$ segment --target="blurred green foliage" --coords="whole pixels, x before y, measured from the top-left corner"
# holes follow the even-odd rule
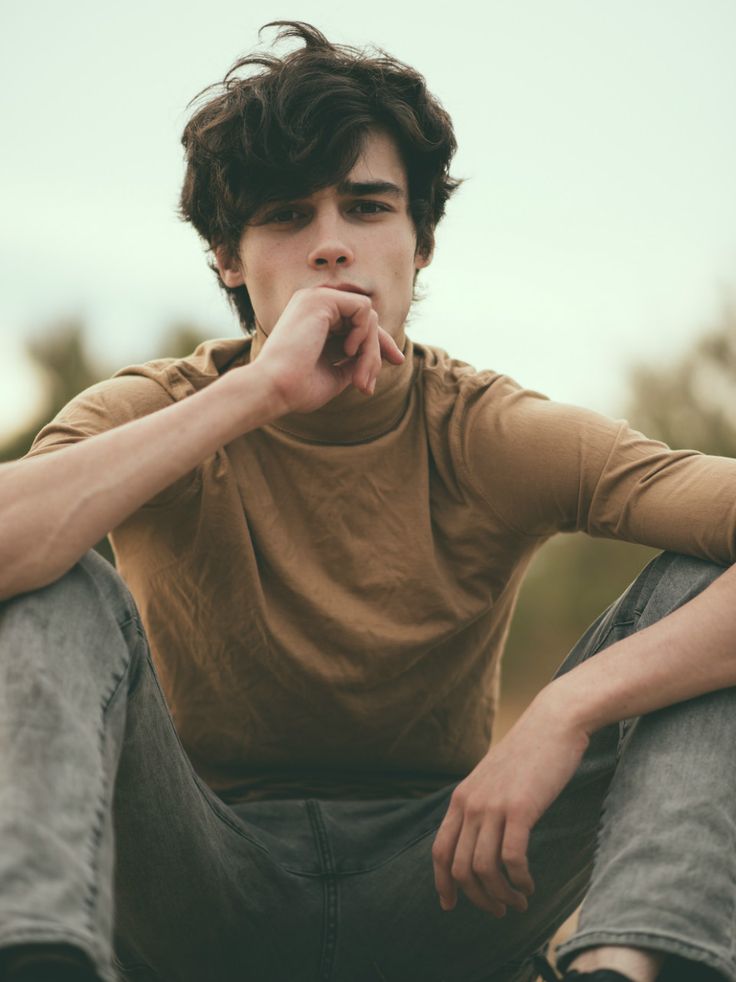
[[[499,729],[504,730],[550,676],[587,625],[619,595],[656,551],[642,546],[590,538],[583,534],[555,536],[537,555],[522,589],[507,646],[503,679],[504,700]],[[631,369],[630,396],[621,413],[634,427],[677,448],[687,447],[718,455],[736,456],[736,415],[731,394],[736,384],[736,309],[726,303],[716,324],[669,365],[640,365]],[[69,320],[54,325],[27,343],[28,352],[46,378],[46,403],[36,419],[0,448],[0,460],[18,459],[27,451],[36,433],[78,392],[113,373],[117,367],[94,364],[86,351],[84,324]],[[158,357],[183,357],[209,335],[195,324],[172,324],[161,336]],[[108,558],[113,559],[106,539],[96,547]]]
[[[50,326],[40,333],[26,341],[26,349],[29,356],[41,372],[44,379],[45,393],[44,403],[36,416],[27,423],[25,427],[0,446],[0,462],[19,459],[26,453],[36,435],[74,396],[95,383],[109,377],[123,365],[107,366],[93,363],[86,349],[84,324],[77,320],[63,320]],[[201,341],[213,336],[194,324],[176,322],[164,331],[159,343],[159,352],[149,357],[182,357],[192,352]]]

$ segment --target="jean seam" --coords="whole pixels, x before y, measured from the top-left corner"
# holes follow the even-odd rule
[[[322,878],[324,891],[323,940],[319,971],[321,982],[329,982],[334,966],[337,944],[338,921],[337,902],[337,880],[335,875],[334,860],[323,818],[318,801],[314,799],[306,799],[307,812],[320,859],[320,864],[324,871]]]
[[[591,880],[594,873],[600,852],[601,842],[601,832],[605,819],[606,809],[610,794],[611,787],[609,782],[602,800],[594,837],[595,846],[591,863]],[[640,615],[635,606],[633,612],[634,617],[627,612],[625,617],[615,619],[600,641],[585,661],[594,656],[603,650],[610,635],[616,628],[629,627],[638,623]],[[624,738],[626,734],[626,719],[618,723],[618,737],[616,755],[617,762],[622,750]]]
[[[441,824],[441,822],[429,829],[424,830],[416,835],[393,853],[371,866],[360,869],[340,869],[338,876],[356,875],[372,872],[383,867],[404,853],[410,848],[438,830]]]
[[[110,797],[110,779],[104,764],[106,756],[107,738],[104,724],[98,727],[98,750],[101,763],[101,782],[95,806],[94,817],[87,850],[89,861],[90,878],[85,899],[85,907],[87,911],[87,926],[90,934],[95,935],[94,916],[97,910],[99,867],[98,862],[107,808],[106,803]],[[121,690],[121,683],[130,668],[130,659],[121,673],[113,675],[112,686],[103,700],[101,717],[103,721],[113,701]]]
[[[646,608],[657,586],[657,582],[666,574],[666,570],[659,570],[660,565],[667,567],[671,566],[673,553],[661,552],[647,565],[640,575],[642,580],[634,605],[634,611],[638,620]],[[656,580],[650,589],[650,582],[656,575]]]
[[[606,645],[609,637],[614,630],[623,627],[628,627],[637,623],[640,615],[635,617],[628,617],[625,619],[617,619],[611,624],[599,643],[595,647],[585,660],[587,660],[600,652]]]
[[[270,856],[270,851],[259,841],[248,833],[232,811],[217,798],[212,790],[202,780],[195,770],[181,740],[180,734],[175,726],[159,683],[157,674],[148,649],[145,656],[153,679],[155,689],[161,702],[165,718],[178,744],[180,751],[192,778],[202,797],[215,817],[248,843],[255,846],[264,854]]]

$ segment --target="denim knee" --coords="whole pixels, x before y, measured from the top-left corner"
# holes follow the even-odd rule
[[[13,597],[0,604],[0,655],[15,660],[19,658],[43,660],[49,652],[63,658],[68,666],[88,654],[94,659],[95,668],[104,671],[104,663],[108,661],[116,673],[127,671],[134,658],[140,664],[147,647],[145,634],[135,602],[125,583],[113,566],[95,550],[90,550],[66,573],[48,585]],[[136,663],[131,674],[136,680],[141,666]]]
[[[642,583],[642,588],[636,604],[638,619],[638,630],[656,622],[698,595],[719,577],[727,567],[708,560],[672,552],[664,552],[653,559],[638,578]]]

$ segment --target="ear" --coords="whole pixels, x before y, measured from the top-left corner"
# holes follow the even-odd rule
[[[418,251],[415,254],[414,264],[417,271],[430,265],[434,254],[434,238],[433,238],[429,249],[425,254]]]
[[[238,260],[233,258],[226,247],[222,245],[215,247],[214,251],[215,263],[222,281],[226,287],[232,288],[244,285],[244,276]]]

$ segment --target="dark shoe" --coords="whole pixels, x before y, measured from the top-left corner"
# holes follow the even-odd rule
[[[98,977],[94,971],[88,957],[74,946],[63,944],[37,944],[11,946],[0,953],[0,978],[5,982],[98,982]]]
[[[582,973],[575,970],[569,971],[563,975],[558,975],[544,956],[535,956],[534,965],[544,982],[631,982],[630,978],[619,972],[608,969],[601,969]]]

